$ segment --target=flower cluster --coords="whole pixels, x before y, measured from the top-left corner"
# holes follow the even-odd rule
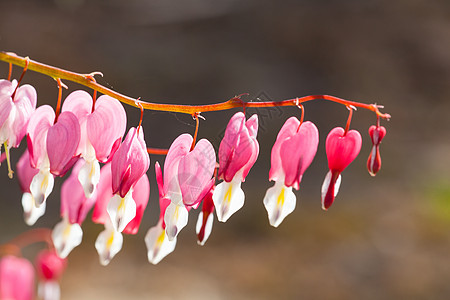
[[[55,177],[61,177],[70,171],[61,187],[61,221],[53,228],[52,239],[56,252],[39,255],[40,276],[44,279],[40,289],[44,293],[58,293],[55,281],[64,265],[55,258],[55,254],[64,259],[83,240],[82,224],[92,208],[92,221],[104,226],[95,243],[102,265],[107,265],[122,248],[124,234],[137,234],[150,196],[150,184],[147,176],[150,160],[142,126],[131,127],[124,138],[127,123],[125,111],[120,101],[104,94],[97,99],[84,91],[75,91],[67,96],[60,112],[45,104],[36,109],[37,93],[31,85],[20,86],[16,81],[0,80],[0,142],[4,145],[9,166],[9,149],[18,146],[25,135],[28,147],[17,163],[16,168],[23,195],[22,200],[25,222],[31,226],[45,213],[46,201],[53,189]],[[163,170],[158,162],[154,164],[159,193],[160,215],[157,225],[149,229],[145,237],[149,262],[156,264],[175,249],[178,234],[188,223],[190,210],[202,207],[198,215],[196,230],[199,244],[203,246],[212,232],[214,210],[220,222],[225,222],[245,204],[245,194],[241,187],[259,155],[258,130],[258,118],[256,114],[247,119],[245,113],[239,112],[231,117],[216,155],[213,145],[206,139],[196,140],[197,130],[194,137],[186,133],[176,138],[168,150]],[[304,110],[302,105],[302,118],[290,117],[283,125],[272,148],[269,180],[276,183],[266,191],[263,203],[267,211],[270,225],[277,227],[296,208],[296,198],[293,189],[299,190],[303,176],[315,157],[319,143],[319,131],[312,121],[303,121]],[[325,144],[329,170],[322,185],[322,207],[326,211],[335,200],[341,181],[341,174],[360,152],[362,141],[361,135],[355,130],[349,130],[352,108],[346,128],[336,127],[328,135]],[[381,167],[379,146],[386,133],[378,120],[377,125],[370,127],[369,132],[373,146],[367,164],[370,175],[375,175]],[[7,272],[9,264],[27,264],[14,258],[4,258],[0,272]],[[10,279],[19,276],[24,280],[34,280],[24,265],[23,275],[8,275]],[[59,265],[56,271],[46,270],[48,264]]]

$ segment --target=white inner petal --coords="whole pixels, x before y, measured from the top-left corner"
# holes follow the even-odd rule
[[[162,226],[162,220],[160,220],[157,225],[149,229],[145,237],[145,241],[147,248],[147,253],[149,262],[155,265],[159,263],[162,259],[175,250],[176,242],[177,241],[176,237],[170,242]]]
[[[99,255],[100,263],[104,266],[108,265],[112,258],[121,250],[123,243],[123,237],[121,233],[116,231],[112,227],[105,224],[105,230],[101,232],[97,238],[95,243],[95,247]]]
[[[53,189],[54,183],[54,176],[50,172],[49,167],[41,170],[34,176],[30,185],[30,190],[35,202],[36,208],[43,204]]]
[[[26,224],[30,226],[34,225],[37,220],[42,216],[44,215],[46,207],[46,203],[44,202],[43,204],[38,207],[36,207],[35,202],[33,196],[29,193],[24,193],[22,197],[22,204],[24,212],[24,219]]]
[[[122,232],[131,220],[133,220],[136,215],[136,204],[132,196],[132,188],[126,195],[123,199],[120,195],[114,195],[109,202],[107,207],[107,211],[110,217],[113,226],[116,231]]]
[[[264,205],[267,211],[270,224],[275,227],[279,226],[286,216],[293,212],[296,206],[296,197],[292,190],[292,187],[285,187],[284,181],[277,181],[274,186],[268,189],[264,198]]]
[[[167,208],[164,215],[164,220],[166,227],[166,231],[169,241],[172,241],[178,234],[188,223],[188,211],[185,206],[181,203],[175,205],[172,201]]]
[[[220,222],[225,222],[237,211],[244,205],[245,195],[241,187],[241,180],[234,180],[237,176],[230,182],[224,181],[217,185],[214,191],[213,196],[213,200],[216,210],[217,217]]]
[[[91,198],[94,193],[97,186],[100,180],[100,166],[99,161],[95,159],[91,161],[85,161],[85,164],[81,168],[78,175],[78,179],[82,186],[85,194],[86,198]]]
[[[83,234],[82,230],[79,224],[70,224],[65,216],[63,220],[56,225],[52,232],[52,238],[57,254],[62,258],[66,258],[71,251],[77,246],[81,243]]]
[[[39,282],[38,287],[38,295],[40,299],[47,300],[59,300],[60,298],[60,287],[58,282],[53,280],[47,280]]]

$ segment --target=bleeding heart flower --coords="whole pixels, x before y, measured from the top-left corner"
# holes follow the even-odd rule
[[[175,250],[177,238],[175,237],[171,240],[169,240],[165,230],[164,218],[165,212],[167,208],[171,202],[169,198],[165,197],[164,191],[163,180],[161,169],[158,162],[156,162],[155,167],[156,177],[159,190],[160,215],[159,220],[156,226],[150,228],[147,233],[145,237],[145,241],[147,248],[147,255],[149,262],[155,265],[161,261],[165,257],[169,254]]]
[[[209,237],[212,231],[213,222],[214,216],[213,218],[214,204],[212,196],[214,192],[215,186],[213,186],[203,199],[202,211],[199,213],[197,222],[196,227],[196,233],[198,238],[197,243],[202,246],[203,246]]]
[[[93,101],[91,96],[85,91],[79,90],[71,93],[65,100],[61,111],[72,111],[78,119],[81,130],[81,137],[77,153],[81,154],[85,161],[85,165],[80,169],[79,178],[87,198],[92,196],[98,183],[100,175],[100,168],[99,161],[104,163],[110,160],[119,146],[126,127],[126,115],[123,107],[119,101],[109,96],[105,95],[98,98],[95,104],[95,109],[91,114]]]
[[[187,134],[182,134],[174,141],[169,149],[165,162],[164,171],[164,186],[163,184],[164,197],[170,199],[171,203],[167,208],[165,213],[164,220],[166,228],[166,232],[169,240],[173,240],[182,228],[186,226],[188,219],[188,210],[191,208],[196,208],[214,183],[213,175],[216,162],[216,158],[214,149],[210,142],[205,139],[199,141],[191,151],[193,139],[191,135]],[[158,163],[157,168],[160,168]]]
[[[37,97],[36,90],[30,85],[25,85],[18,87],[18,83],[15,79],[11,82],[7,80],[0,80],[0,150],[2,145],[4,145],[7,156],[8,166],[10,165],[9,158],[9,149],[13,147],[17,148],[19,145],[26,132],[29,120],[36,107]],[[9,176],[12,177],[12,171],[10,170]]]
[[[219,179],[224,179],[224,181],[216,186],[213,196],[214,203],[219,221],[224,222],[233,214],[243,206],[245,197],[244,193],[241,188],[241,184],[245,179],[249,171],[257,159],[259,152],[259,145],[256,139],[258,128],[258,118],[256,114],[246,121],[244,113],[237,112],[230,120],[227,126],[224,137],[219,148],[219,172],[218,170]]]
[[[35,223],[45,212],[46,205],[44,203],[38,207],[36,207],[35,201],[31,193],[30,188],[31,183],[35,175],[39,173],[39,170],[31,167],[30,162],[29,153],[27,148],[16,165],[16,168],[20,187],[23,193],[22,200],[22,207],[23,205],[25,223],[30,226],[34,225]]]
[[[67,263],[65,259],[60,258],[54,251],[48,250],[42,250],[38,255],[36,259],[35,266],[40,279],[38,286],[38,296],[42,299],[60,299],[60,291],[59,280],[66,267]]]
[[[53,189],[54,180],[53,176],[64,176],[67,171],[71,168],[78,159],[76,152],[80,139],[80,129],[78,121],[75,115],[71,112],[66,111],[60,114],[56,123],[54,123],[55,118],[55,114],[52,108],[46,104],[38,108],[31,117],[27,129],[28,134],[27,139],[31,165],[35,168],[39,169],[39,173],[33,178],[30,188],[32,194],[35,200],[36,205],[39,206],[43,203]]]
[[[341,181],[341,177],[340,175],[345,168],[356,158],[360,151],[362,143],[362,139],[360,133],[355,130],[349,130],[347,133],[342,127],[333,128],[328,135],[326,141],[326,148],[329,170],[322,186],[322,209],[327,210],[331,205],[338,192]]]
[[[5,256],[0,259],[0,299],[29,300],[34,299],[34,269],[31,263],[26,259],[8,255],[10,256]]]
[[[386,134],[386,130],[385,127],[381,126],[376,126],[372,125],[369,129],[369,134],[371,138],[373,146],[368,159],[367,164],[368,169],[369,173],[371,176],[375,176],[378,171],[380,170],[381,166],[381,158],[379,150],[379,146],[382,140]]]
[[[296,197],[292,191],[292,187],[298,190],[303,174],[312,162],[317,151],[319,140],[319,136],[317,128],[312,122],[307,121],[302,123],[295,117],[291,117],[285,123],[278,134],[277,139],[272,149],[271,158],[271,167],[269,175],[270,180],[275,181],[275,185],[267,190],[264,200],[264,204],[268,214],[270,224],[275,227],[278,227],[285,217],[295,209],[296,203]]]
[[[123,242],[123,237],[120,231],[127,234],[137,234],[148,201],[150,192],[150,187],[148,178],[146,174],[141,177],[136,184],[132,192],[132,200],[136,207],[133,211],[128,211],[124,212],[123,221],[119,224],[114,224],[108,212],[109,203],[115,198],[120,196],[113,194],[112,185],[111,163],[107,163],[100,171],[100,179],[95,196],[96,202],[92,218],[95,223],[104,224],[105,229],[98,237],[95,245],[100,257],[100,261],[102,265],[107,265],[116,254],[121,250]],[[123,229],[118,231],[117,229]],[[126,228],[121,228],[123,226]]]

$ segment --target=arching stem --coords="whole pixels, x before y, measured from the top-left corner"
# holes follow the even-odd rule
[[[16,92],[26,72],[28,68],[29,63],[30,61],[28,57],[26,57],[25,60],[25,65],[24,65],[22,73],[19,79],[16,87],[11,97],[14,102]]]

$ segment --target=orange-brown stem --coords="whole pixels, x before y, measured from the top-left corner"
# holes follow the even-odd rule
[[[24,65],[22,73],[18,81],[17,86],[16,86],[14,91],[11,97],[14,102],[15,95],[18,88],[28,68],[29,63],[29,59],[28,56],[25,60],[25,65]]]
[[[301,103],[314,100],[322,99],[342,104],[348,106],[350,105],[372,111],[378,116],[385,119],[389,119],[391,115],[379,112],[379,106],[375,104],[367,104],[351,101],[328,95],[313,95],[276,102],[275,101],[259,102],[251,102],[245,103],[239,97],[235,97],[227,101],[215,104],[205,105],[182,105],[153,103],[142,101],[136,101],[133,97],[126,96],[105,87],[92,80],[93,74],[82,74],[69,71],[59,68],[51,66],[6,52],[0,52],[0,60],[20,66],[25,66],[27,59],[29,62],[29,69],[46,75],[55,78],[59,78],[75,82],[112,97],[124,103],[133,106],[138,107],[139,102],[144,109],[159,111],[183,113],[192,115],[199,112],[207,112],[227,110],[235,108],[246,108],[251,107],[256,108],[282,106],[296,106]]]
[[[12,73],[12,63],[9,63],[9,70],[7,80],[10,81],[11,81]]]
[[[52,241],[51,234],[52,233],[51,229],[45,228],[36,228],[27,231],[19,235],[7,243],[0,246],[0,252],[4,253],[6,252],[10,252],[10,254],[15,254],[11,252],[16,252],[16,254],[20,254],[20,249],[35,243],[41,242],[45,242],[50,250],[55,248]]]
[[[192,144],[190,150],[191,152],[194,149],[198,133],[199,125],[199,113],[198,115],[197,113],[192,116],[195,118],[196,122],[196,126],[193,139]]]
[[[56,78],[56,79],[58,86],[58,98],[55,113],[55,124],[57,121],[61,110],[62,92],[62,83],[60,78]]]
[[[348,106],[347,107],[349,110],[349,114],[346,125],[344,133],[344,137],[346,135],[348,131],[350,126],[353,113],[353,108]]]
[[[154,148],[147,148],[147,152],[148,154],[163,155],[167,155],[168,151],[168,149]]]

